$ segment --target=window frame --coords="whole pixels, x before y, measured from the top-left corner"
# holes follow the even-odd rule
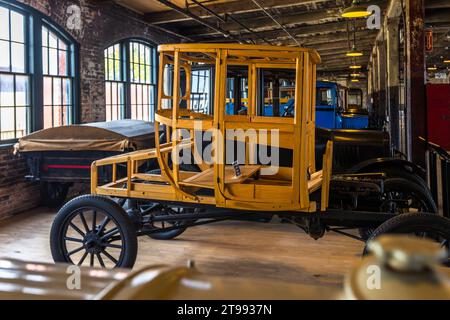
[[[120,65],[121,69],[120,70],[122,77],[121,81],[107,79],[107,66],[104,64],[104,89],[106,90],[106,83],[110,82],[122,83],[124,87],[124,98],[122,114],[123,114],[123,119],[132,119],[132,104],[131,93],[133,85],[152,86],[154,87],[153,101],[150,101],[150,95],[148,103],[151,107],[153,104],[153,113],[149,111],[149,115],[150,121],[154,120],[154,113],[157,109],[158,105],[157,93],[158,87],[158,74],[159,62],[157,48],[157,44],[144,38],[134,37],[130,37],[110,44],[104,48],[104,52],[115,45],[120,45],[120,51],[122,55]],[[139,82],[132,80],[131,69],[131,43],[138,43],[149,47],[152,58],[150,65],[150,83]],[[105,107],[106,105],[106,91],[105,92]],[[139,63],[134,62],[132,63],[140,65]],[[106,108],[105,110],[105,118],[106,116]],[[155,81],[152,83],[152,79]]]
[[[31,132],[31,114],[32,110],[31,91],[31,82],[32,76],[30,72],[30,62],[28,58],[29,54],[29,47],[30,39],[27,31],[29,27],[28,14],[23,10],[8,5],[2,1],[0,1],[0,5],[4,8],[8,10],[9,16],[9,23],[8,27],[9,33],[9,40],[0,40],[9,43],[9,71],[0,71],[0,74],[4,76],[11,76],[13,80],[12,79],[14,101],[12,105],[5,107],[8,108],[13,108],[14,112],[14,135],[17,135],[17,129],[16,112],[17,108],[28,108],[27,114],[26,127],[27,131],[25,135]],[[23,25],[24,35],[23,42],[24,50],[24,68],[22,72],[13,69],[13,65],[12,44],[18,44],[19,42],[12,40],[12,27],[11,23],[12,11],[23,16]],[[28,100],[27,104],[23,106],[17,106],[16,96],[17,88],[17,77],[26,77],[28,80],[28,95],[26,99]],[[0,145],[7,145],[16,142],[19,138],[5,139],[0,139]],[[1,123],[0,125],[0,131],[1,129]]]
[[[45,75],[43,71],[42,54],[42,28],[44,27],[58,36],[67,44],[68,59],[67,60],[68,75],[72,80],[72,86],[71,99],[72,103],[71,114],[72,123],[76,124],[80,123],[80,82],[79,43],[62,27],[53,22],[48,16],[31,7],[13,0],[0,0],[0,6],[4,7],[9,10],[17,12],[24,16],[25,24],[25,73],[19,75],[28,75],[29,79],[29,94],[30,116],[27,130],[27,134],[40,130],[44,128],[44,100],[43,85]],[[0,145],[11,145],[18,141],[18,138],[6,140],[0,140]],[[12,72],[5,74],[18,74]]]

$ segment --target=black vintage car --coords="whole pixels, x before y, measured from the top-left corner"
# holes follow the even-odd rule
[[[382,173],[389,177],[400,178],[415,182],[428,190],[427,185],[425,181],[426,173],[425,169],[420,167],[409,161],[392,147],[389,133],[380,131],[368,130],[361,130],[345,129],[341,130],[316,128],[316,155],[323,154],[327,141],[331,140],[334,142],[333,165],[333,174],[353,174]],[[316,164],[319,169],[323,161],[316,156]]]
[[[52,207],[56,207],[62,204],[66,198],[70,186],[74,183],[89,183],[91,163],[96,160],[122,153],[154,147],[154,128],[152,123],[135,120],[121,120],[117,121],[92,123],[59,127],[42,130],[31,134],[19,140],[15,147],[16,154],[26,159],[30,173],[25,177],[29,180],[40,183],[42,204]],[[106,181],[112,172],[99,172],[100,181]],[[151,164],[142,164],[147,167]]]

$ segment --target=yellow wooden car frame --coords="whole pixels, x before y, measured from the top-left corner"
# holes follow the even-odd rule
[[[332,160],[332,143],[328,142],[322,171],[315,171],[315,98],[316,66],[321,58],[315,50],[300,48],[230,44],[176,44],[159,46],[159,64],[158,109],[155,115],[155,133],[165,128],[168,142],[160,144],[156,134],[155,148],[102,159],[93,163],[91,171],[91,194],[116,197],[203,204],[224,208],[254,211],[283,211],[316,212],[319,208],[318,203],[309,200],[311,193],[321,190],[320,210],[325,211],[328,205]],[[225,132],[230,129],[279,130],[279,147],[292,150],[293,164],[290,168],[280,167],[277,175],[265,176],[260,174],[262,166],[252,164],[248,151],[252,146],[252,142],[245,140],[246,163],[240,164],[242,175],[236,178],[233,166],[225,164],[224,140]],[[257,115],[257,72],[259,68],[295,70],[295,116],[291,118],[265,117]],[[215,71],[213,115],[199,114],[190,109],[191,75],[192,67],[199,64],[213,66]],[[227,115],[225,111],[227,70],[231,65],[248,69],[248,115]],[[169,157],[177,157],[180,149],[191,149],[195,159],[201,157],[193,135],[200,125],[203,131],[212,130],[220,134],[213,140],[214,162],[211,166],[199,160],[200,172],[183,171],[175,160],[170,166]],[[138,172],[139,164],[150,159],[158,159],[161,175]],[[112,166],[112,182],[98,186],[98,167]],[[165,70],[169,64],[173,70],[173,92],[169,95],[164,90]],[[181,97],[180,88],[182,71],[186,76],[186,94]],[[118,164],[127,166],[127,177],[118,177]],[[174,134],[182,129],[190,131],[190,137],[180,137]],[[211,196],[195,194],[200,189],[211,189]],[[183,101],[188,108],[179,107]],[[258,143],[262,143],[258,135]]]

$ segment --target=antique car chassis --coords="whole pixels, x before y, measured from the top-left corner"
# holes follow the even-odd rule
[[[167,142],[163,144],[155,137],[155,148],[118,155],[93,162],[91,169],[91,195],[82,196],[67,203],[58,214],[51,230],[51,248],[54,261],[83,264],[90,257],[89,265],[94,266],[94,259],[102,267],[107,267],[103,258],[108,258],[113,267],[133,267],[136,257],[138,236],[149,235],[158,239],[170,239],[182,233],[186,228],[230,219],[270,219],[274,214],[302,228],[315,239],[322,237],[326,231],[333,231],[360,239],[345,230],[359,228],[374,229],[398,216],[378,210],[364,210],[358,207],[358,200],[382,195],[385,182],[384,174],[361,174],[332,176],[333,141],[327,141],[321,170],[316,170],[315,141],[315,101],[316,65],[321,59],[315,50],[299,48],[228,44],[179,44],[160,46],[158,109],[155,114],[155,133],[165,129]],[[288,69],[295,73],[295,111],[292,118],[260,116],[257,107],[265,99],[258,98],[258,75],[265,70]],[[190,109],[191,70],[198,65],[210,65],[215,68],[214,115],[203,114]],[[243,68],[248,76],[248,113],[244,115],[227,115],[225,111],[227,83],[227,69],[230,66]],[[292,167],[278,167],[276,173],[267,173],[268,164],[262,165],[259,158],[251,156],[261,145],[292,150]],[[235,158],[229,160],[226,145],[231,140],[233,147],[239,143],[244,146],[245,161],[238,163]],[[206,132],[212,132],[212,162],[205,161],[203,141],[196,140],[197,135],[203,136]],[[140,163],[154,159],[159,163],[160,172],[139,172]],[[330,202],[330,187],[345,200],[347,196],[351,205],[338,207]],[[99,184],[99,169],[111,166],[112,180],[105,184]],[[169,94],[163,89],[168,66],[173,70],[173,91]],[[181,160],[186,153],[193,156],[198,170],[185,169]],[[254,130],[255,136],[227,136],[228,130]],[[126,176],[120,176],[117,166],[126,164]],[[182,73],[185,79],[186,94],[180,93]],[[108,252],[108,248],[120,250],[115,256]],[[450,232],[445,231],[441,236],[450,240]],[[112,199],[125,199],[125,203],[120,205]],[[71,248],[67,247],[70,241],[78,245]],[[75,255],[80,255],[81,259],[71,259]],[[75,225],[74,219],[79,219],[79,226]],[[278,138],[274,146],[274,135]],[[160,223],[163,227],[154,227]]]

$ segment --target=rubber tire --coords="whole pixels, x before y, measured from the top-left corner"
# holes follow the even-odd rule
[[[63,204],[66,199],[70,186],[70,185],[66,183],[52,182],[45,182],[40,182],[40,193],[41,203],[45,206],[52,208],[58,208]],[[57,197],[53,197],[54,189],[57,187],[62,188],[61,193]]]
[[[400,178],[394,178],[385,180],[384,186],[386,189],[386,185],[392,184],[391,188],[399,188],[393,190],[409,190],[415,193],[420,195],[420,198],[424,201],[427,208],[428,213],[437,213],[438,209],[436,204],[433,199],[431,193],[424,189],[422,186],[410,181]],[[364,228],[360,228],[359,233],[360,237],[365,240],[369,239],[373,231],[370,229]]]
[[[71,200],[62,207],[57,214],[52,225],[50,235],[50,246],[53,259],[55,263],[71,263],[65,257],[61,243],[61,234],[66,221],[74,211],[82,207],[94,207],[109,213],[116,223],[122,230],[123,235],[122,242],[124,246],[123,260],[115,268],[132,268],[134,265],[136,260],[138,248],[138,242],[135,228],[130,219],[121,207],[115,202],[112,199],[104,197],[91,195],[83,195]]]
[[[445,238],[450,240],[450,219],[438,215],[422,213],[405,213],[392,218],[382,224],[372,233],[367,242],[371,241],[384,234],[396,234],[409,233],[416,228],[420,230],[419,228],[426,228],[429,230],[434,230],[443,235]],[[366,245],[363,252],[364,255],[368,254],[367,245]]]
[[[150,234],[148,235],[151,239],[158,240],[171,240],[179,236],[186,231],[187,227],[181,227],[181,228],[169,231],[157,233]]]
[[[404,179],[408,181],[411,181],[422,187],[429,195],[432,199],[432,194],[426,182],[418,175],[407,171],[403,169],[389,168],[387,168],[383,171],[389,179],[392,178],[400,178]]]

